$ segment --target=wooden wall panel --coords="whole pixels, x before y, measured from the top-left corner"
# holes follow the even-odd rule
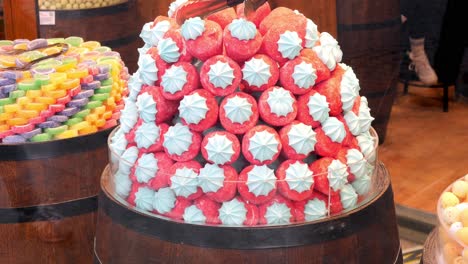
[[[34,39],[38,37],[38,30],[37,26],[38,22],[36,0],[4,0],[4,14],[5,24],[6,38],[9,39],[20,39],[18,38]]]

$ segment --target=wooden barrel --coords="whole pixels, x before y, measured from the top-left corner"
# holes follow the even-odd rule
[[[16,145],[0,145],[0,237],[2,241],[0,245],[0,263],[28,264],[33,263],[92,263],[92,249],[95,226],[99,180],[101,173],[108,161],[107,146],[107,139],[111,129],[88,135],[64,140]]]
[[[399,0],[337,0],[337,18],[338,40],[344,55],[343,62],[353,67],[361,86],[361,94],[367,97],[372,114],[375,118],[373,125],[379,136],[380,143],[384,143],[387,126],[396,93],[396,87],[398,79],[399,64],[401,57],[400,39],[401,29]]]
[[[373,263],[402,263],[402,259],[398,235],[392,191],[388,174],[382,164],[379,168],[376,196],[360,208],[335,217],[311,224],[300,224],[271,227],[226,227],[195,225],[171,221],[154,217],[128,209],[121,200],[117,200],[109,194],[113,192],[108,168],[104,172],[101,181],[95,248],[95,262],[104,264],[137,263],[260,263]]]
[[[146,21],[139,15],[137,0],[130,0],[121,4],[111,6],[92,9],[74,10],[55,10],[55,25],[39,25],[39,36],[43,38],[52,38],[59,37],[78,36],[82,37],[86,40],[93,40],[101,42],[102,45],[107,46],[120,53],[131,73],[137,70],[138,50],[144,43],[139,37],[140,32],[143,25]]]
[[[269,0],[272,6],[283,6],[298,10],[317,24],[319,31],[329,32],[337,38],[343,52],[343,62],[351,66],[354,70],[360,82],[361,88],[360,94],[367,97],[372,114],[375,118],[373,125],[379,135],[380,143],[385,142],[386,130],[396,92],[396,88],[401,55],[400,36],[400,17],[399,0],[319,0],[312,3],[304,1]]]

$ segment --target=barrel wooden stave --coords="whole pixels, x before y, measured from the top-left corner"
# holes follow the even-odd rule
[[[100,174],[108,161],[107,146],[107,137],[112,129],[108,129],[89,135],[64,140],[16,145],[0,145],[0,222],[0,235],[3,239],[0,245],[0,263],[30,264],[33,260],[37,263],[92,263],[92,248],[95,231],[97,201],[96,197],[98,190]]]
[[[209,227],[208,230],[200,231],[198,226],[186,224],[179,224],[179,232],[186,232],[192,236],[200,239],[200,244],[211,243],[200,236],[204,232],[209,232],[211,236],[219,236],[228,241],[240,238],[253,245],[249,248],[244,244],[243,248],[222,248],[211,241],[212,246],[193,245],[188,241],[178,243],[164,239],[169,232],[160,236],[148,234],[152,228],[165,225],[164,220],[142,215],[136,212],[132,213],[123,204],[112,198],[106,190],[109,174],[105,172],[102,178],[103,190],[100,194],[100,207],[98,211],[98,221],[96,233],[95,256],[99,263],[214,263],[304,263],[304,259],[309,263],[402,263],[392,192],[388,181],[380,194],[365,207],[357,209],[356,214],[362,213],[362,217],[366,217],[365,226],[350,235],[343,235],[340,230],[335,233],[335,237],[330,239],[331,227],[338,226],[336,230],[350,222],[353,213],[326,220],[319,224],[310,224],[274,227],[268,230],[283,243],[296,243],[296,232],[291,228],[306,227],[310,233],[323,234],[323,241],[319,243],[310,243],[301,240],[299,245],[284,247],[256,245],[250,239],[264,239],[264,234],[256,235],[262,228],[240,228],[235,231],[242,235],[234,237],[228,237],[221,227]],[[169,237],[176,240],[181,240],[179,234],[172,233]],[[154,222],[154,226],[146,225],[146,221]],[[115,206],[120,209],[112,212],[111,208]],[[141,231],[133,227],[142,227]],[[368,225],[369,218],[373,219]],[[129,221],[120,221],[124,218]],[[191,228],[193,232],[187,232]]]

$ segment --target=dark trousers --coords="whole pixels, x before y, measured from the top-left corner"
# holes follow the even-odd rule
[[[435,69],[440,81],[450,84],[454,84],[458,76],[465,48],[468,46],[468,0],[448,0],[441,31],[438,48],[435,57]],[[468,95],[468,91],[464,91],[464,95]]]
[[[407,18],[407,25],[410,38],[421,38],[425,37],[432,32],[434,27],[439,27],[438,20],[433,18],[438,17],[438,12],[440,12],[440,0],[400,0],[400,8],[401,14]]]

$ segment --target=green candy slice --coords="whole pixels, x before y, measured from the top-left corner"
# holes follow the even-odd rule
[[[67,125],[63,125],[58,127],[52,128],[47,128],[46,127],[45,132],[48,134],[52,136],[65,132],[68,128],[68,126]]]
[[[3,98],[1,99],[0,100],[0,106],[2,106],[15,103],[16,100],[12,98]]]
[[[66,121],[65,124],[65,125],[72,126],[83,121],[83,119],[78,117],[73,117],[75,118],[72,118]]]
[[[10,92],[9,98],[10,97],[12,99],[16,99],[22,97],[24,97],[26,93],[25,91],[21,90],[18,90]]]
[[[91,96],[90,100],[93,101],[102,101],[107,100],[110,96],[110,94],[108,93],[99,93],[97,94],[93,94],[95,95]]]
[[[42,133],[37,135],[36,135],[31,138],[30,141],[33,142],[41,142],[48,141],[52,139],[51,135],[50,135],[46,133]]]
[[[70,36],[72,37],[69,37],[65,39],[65,43],[69,44],[70,45],[75,47],[79,47],[84,41],[83,42],[83,38],[74,36]]]
[[[88,109],[93,109],[98,107],[102,105],[102,101],[91,101],[83,108]]]
[[[112,85],[113,84],[113,80],[112,78],[108,78],[108,79],[101,81],[101,85],[104,86]]]
[[[39,90],[41,87],[40,82],[36,80],[23,80],[17,84],[18,89],[21,90],[25,91],[32,90]]]
[[[83,119],[88,115],[89,115],[91,111],[88,109],[84,109],[86,110],[83,110],[79,112],[72,116],[74,118],[79,118]]]
[[[101,88],[95,90],[95,94],[110,93],[111,93],[112,89],[112,85],[108,85],[106,86],[101,86]]]

